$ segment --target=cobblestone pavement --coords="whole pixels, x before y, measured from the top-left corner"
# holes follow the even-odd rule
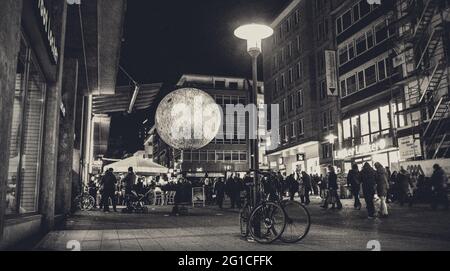
[[[401,207],[395,204],[390,204],[390,218],[368,221],[365,210],[358,211],[353,209],[351,200],[344,200],[344,210],[322,210],[319,206],[319,200],[315,198],[308,208],[311,212],[312,224],[309,235],[299,244],[284,244],[278,241],[270,245],[262,245],[241,239],[239,233],[238,211],[227,209],[223,210],[213,207],[190,209],[188,216],[170,216],[170,206],[151,207],[149,214],[104,213],[99,211],[80,212],[68,220],[62,228],[51,232],[40,241],[34,250],[67,250],[68,241],[74,240],[80,243],[82,250],[109,250],[182,251],[209,251],[248,250],[261,251],[350,250],[367,250],[367,243],[371,240],[379,240],[382,250],[450,250],[450,211],[431,211],[428,206]]]

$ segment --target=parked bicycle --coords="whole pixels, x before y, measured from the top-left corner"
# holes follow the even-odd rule
[[[76,206],[79,210],[83,211],[87,211],[92,210],[95,206],[95,199],[88,193],[88,189],[84,184],[82,188],[82,193],[75,197],[74,202],[74,206]]]
[[[284,242],[289,243],[295,243],[300,241],[306,237],[310,229],[311,222],[309,213],[306,207],[302,204],[295,201],[279,199],[278,201],[270,201],[263,191],[260,195],[262,202],[254,208],[248,201],[241,210],[240,215],[240,222],[241,236],[246,237],[251,236],[256,242],[264,244],[269,244],[279,239]]]

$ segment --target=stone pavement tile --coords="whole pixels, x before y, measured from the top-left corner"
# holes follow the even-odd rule
[[[88,230],[88,231],[83,240],[84,241],[101,241],[102,239],[103,231],[101,230]]]
[[[117,230],[118,236],[120,240],[136,239],[135,238],[135,236],[133,232],[129,232],[131,231],[126,229],[120,229],[122,230]]]
[[[162,251],[164,250],[157,240],[148,238],[146,239],[139,239],[137,240],[141,247],[143,251]]]
[[[120,242],[120,246],[122,251],[142,251],[142,248],[137,240],[138,239],[129,239],[127,240],[119,240]]]
[[[167,237],[166,233],[161,230],[157,229],[145,229],[144,231],[146,232],[148,237],[151,238],[158,238]]]
[[[151,237],[148,232],[144,229],[137,229],[133,230],[130,230],[130,231],[134,236],[137,239],[142,239],[151,238]]]
[[[119,251],[121,250],[120,241],[116,239],[117,240],[103,240],[101,244],[101,250],[104,251]]]
[[[91,241],[83,241],[81,244],[81,250],[84,251],[100,251],[101,247],[101,241],[99,240],[93,240],[95,241],[89,240]]]
[[[118,240],[119,238],[118,234],[116,230],[104,230],[102,236],[102,238],[103,242],[105,240]]]

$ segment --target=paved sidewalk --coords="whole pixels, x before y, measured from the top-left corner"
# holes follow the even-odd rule
[[[67,250],[67,243],[72,240],[79,242],[82,250],[109,250],[182,251],[214,251],[237,250],[271,251],[286,250],[291,251],[320,250],[367,250],[367,243],[371,240],[377,240],[381,245],[381,250],[450,250],[450,212],[440,211],[431,211],[428,206],[418,206],[411,208],[391,205],[390,218],[373,221],[366,218],[365,210],[357,211],[352,209],[350,200],[344,200],[344,210],[322,210],[317,199],[307,208],[311,211],[312,225],[310,233],[300,244],[284,244],[279,242],[269,245],[263,245],[248,242],[240,238],[239,233],[238,210],[220,210],[214,207],[192,209],[188,216],[170,216],[170,206],[152,208],[149,214],[138,214],[104,213],[99,211],[83,212],[77,213],[73,218],[69,219],[63,228],[51,232],[37,245],[36,250]]]

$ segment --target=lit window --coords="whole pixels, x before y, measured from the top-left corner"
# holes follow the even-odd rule
[[[383,130],[390,129],[390,114],[389,105],[387,105],[380,108],[381,120],[380,118],[381,124],[381,129]]]
[[[380,131],[380,126],[378,110],[372,110],[370,113],[370,128],[372,133]]]

